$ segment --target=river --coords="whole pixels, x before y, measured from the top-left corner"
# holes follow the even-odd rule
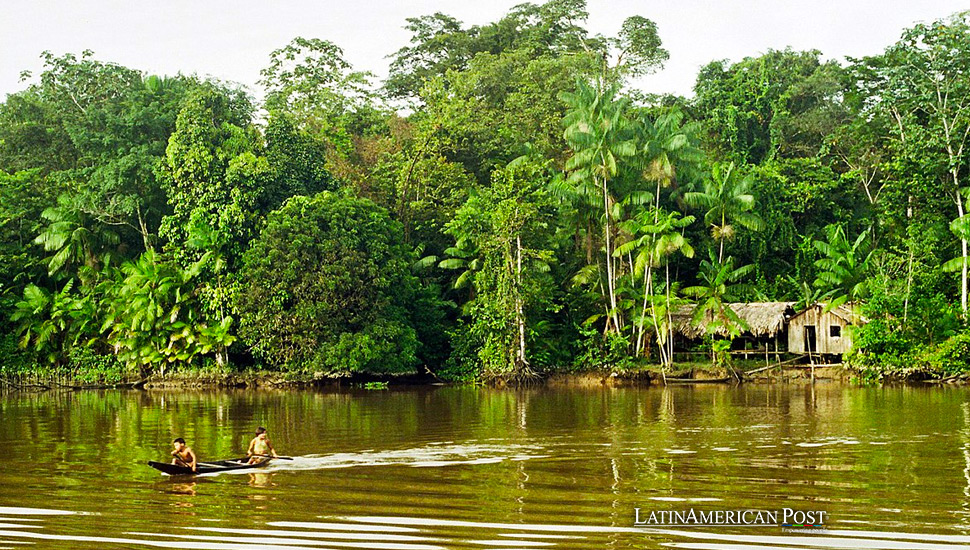
[[[382,390],[280,391],[91,391],[1,395],[0,403],[0,548],[173,548],[226,550],[352,548],[381,550],[655,548],[713,549],[820,548],[938,549],[970,546],[970,391],[964,388],[870,387],[824,384],[623,388],[540,388],[516,390],[439,386]],[[261,470],[186,478],[163,476],[145,462],[168,459],[173,437],[184,437],[203,460],[241,456],[257,425],[265,426],[278,452],[295,460],[278,460]],[[739,518],[745,509],[766,514],[820,512],[809,527],[805,515],[761,523],[722,521],[729,512]],[[701,526],[684,518],[692,512],[722,518]]]

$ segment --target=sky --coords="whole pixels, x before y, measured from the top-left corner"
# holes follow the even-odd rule
[[[306,0],[82,0],[3,0],[0,19],[0,99],[27,86],[19,77],[23,70],[41,72],[40,53],[48,49],[56,55],[93,50],[97,59],[119,63],[154,75],[197,74],[244,84],[255,92],[260,69],[268,64],[269,53],[297,36],[328,39],[342,48],[355,69],[371,71],[382,78],[387,75],[388,56],[409,42],[410,35],[404,28],[406,18],[442,12],[471,25],[493,22],[523,0],[366,0],[362,1]],[[966,0],[676,0],[588,0],[588,27],[594,34],[615,35],[626,16],[641,15],[655,21],[670,58],[662,71],[639,80],[634,86],[650,93],[669,93],[690,96],[698,69],[714,59],[738,60],[774,49],[819,49],[827,60],[876,54],[898,39],[903,29],[917,22],[935,20],[970,7]]]

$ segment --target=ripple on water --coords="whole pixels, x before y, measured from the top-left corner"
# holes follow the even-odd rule
[[[416,467],[442,467],[462,465],[488,464],[506,461],[522,461],[537,458],[545,458],[549,456],[532,452],[543,449],[537,445],[456,444],[437,442],[414,448],[384,451],[365,451],[354,453],[336,453],[322,456],[314,455],[296,457],[291,461],[275,461],[262,470],[268,472],[331,469],[357,467],[395,466],[400,465]],[[244,470],[236,472],[248,473]]]
[[[834,549],[893,550],[955,550],[970,545],[970,536],[911,533],[899,531],[829,530],[816,534],[773,535],[769,534],[743,534],[673,529],[573,524],[518,523],[487,522],[401,516],[351,516],[330,518],[317,522],[271,521],[253,528],[181,527],[196,533],[130,531],[118,536],[89,536],[58,533],[60,517],[70,515],[47,510],[33,510],[32,514],[45,518],[30,527],[43,528],[45,532],[16,530],[24,526],[14,524],[0,525],[0,547],[21,547],[45,541],[76,544],[89,543],[98,548],[180,548],[188,550],[304,550],[308,548],[394,550],[442,550],[464,546],[491,548],[534,550],[548,548],[584,548],[603,547],[605,541],[588,540],[588,536],[597,535],[616,535],[630,534],[629,543],[638,547],[652,540],[664,547],[701,550]],[[718,500],[670,497],[653,497],[660,501],[681,501]]]
[[[354,525],[341,525],[335,529],[331,527],[336,533],[324,530],[310,531],[279,530],[267,529],[223,528],[185,527],[181,529],[227,534],[284,537],[297,537],[356,540],[373,540],[389,542],[424,542],[432,540],[426,536],[391,534],[381,533],[374,530],[360,529],[354,529]]]

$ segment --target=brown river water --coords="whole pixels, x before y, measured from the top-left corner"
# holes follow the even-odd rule
[[[970,388],[858,387],[828,384],[672,387],[502,390],[468,387],[428,387],[384,390],[300,391],[104,391],[0,395],[0,548],[281,550],[336,549],[415,550],[468,549],[619,549],[670,548],[727,550],[786,548],[946,549],[970,547]],[[204,461],[243,455],[255,426],[265,425],[278,452],[295,460],[279,460],[258,471],[169,478],[145,465],[148,460],[167,460],[173,437],[183,436]],[[735,521],[746,509],[751,520],[759,510],[765,522]],[[690,522],[689,512],[708,515],[708,521]]]

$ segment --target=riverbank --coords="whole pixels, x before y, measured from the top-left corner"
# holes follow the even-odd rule
[[[511,384],[499,378],[482,384],[497,387],[513,387],[519,385],[530,385],[562,388],[579,387],[623,387],[656,385],[766,383],[831,382],[862,384],[885,383],[949,384],[967,384],[970,380],[970,374],[919,372],[896,376],[873,377],[869,371],[842,364],[766,364],[760,360],[734,361],[732,368],[714,367],[706,363],[678,363],[665,373],[656,365],[618,371],[599,369],[545,372],[525,384]],[[283,373],[276,371],[250,369],[238,371],[226,369],[208,368],[200,370],[176,370],[144,376],[115,372],[34,372],[0,373],[0,391],[33,391],[99,389],[183,389],[359,387],[373,390],[396,386],[446,384],[459,385],[471,383],[443,380],[430,373],[403,375],[370,375],[364,374],[336,376],[325,373]]]
[[[146,390],[191,388],[200,389],[255,388],[365,387],[374,389],[405,385],[462,384],[439,379],[431,374],[419,374],[392,376],[359,375],[349,376],[329,376],[323,373],[284,373],[262,370],[235,371],[208,369],[204,370],[179,370],[142,377],[118,373],[111,376],[96,376],[91,373],[0,373],[0,391],[30,391],[128,388]],[[594,370],[544,373],[528,384],[553,387],[617,387],[684,384],[737,384],[739,377],[743,383],[763,383],[809,381],[829,381],[852,382],[858,378],[856,374],[838,365],[811,366],[805,365],[765,366],[761,361],[740,361],[733,366],[733,371],[723,368],[712,368],[709,364],[693,363],[676,364],[668,373],[654,365],[624,371]],[[513,386],[501,380],[495,380],[487,384],[498,387]]]

